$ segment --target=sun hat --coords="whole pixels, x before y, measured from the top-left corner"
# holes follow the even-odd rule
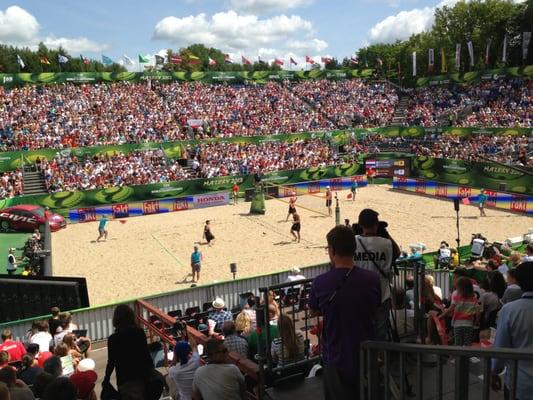
[[[222,298],[217,297],[212,303],[213,308],[217,309],[221,309],[225,307],[225,303]]]

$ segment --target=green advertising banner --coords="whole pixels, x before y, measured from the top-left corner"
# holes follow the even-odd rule
[[[132,82],[136,83],[148,81],[177,82],[230,83],[244,83],[248,82],[263,83],[270,81],[322,79],[328,79],[332,80],[371,77],[374,73],[374,69],[350,70],[321,70],[317,69],[308,71],[241,71],[235,72],[211,71],[183,72],[185,71],[171,72],[158,71],[154,72],[122,72],[118,73],[104,72],[93,72],[71,73],[67,72],[53,73],[34,73],[0,74],[0,85],[8,87],[30,84],[88,83],[115,82]]]
[[[518,77],[530,79],[533,77],[533,65],[528,66],[493,69],[480,71],[474,71],[463,73],[454,73],[446,75],[440,75],[418,78],[415,85],[419,87],[426,86],[441,85],[453,83],[460,84],[467,84],[476,83],[485,80],[496,80],[502,78],[509,78]]]
[[[10,199],[0,200],[0,209],[19,204],[36,204],[49,207],[54,211],[65,212],[72,208],[82,208],[103,205],[184,196],[203,194],[230,190],[236,182],[242,191],[254,187],[254,175],[244,175],[242,176],[227,176],[205,179],[188,180],[136,186],[113,187],[102,189],[83,191],[61,192],[36,196],[21,196]],[[263,177],[263,182],[279,185],[283,185],[315,180],[353,176],[364,171],[361,163],[346,163],[337,166],[321,167],[313,167],[305,169],[281,171],[267,174]]]
[[[442,159],[420,156],[412,158],[412,169],[411,176],[441,182],[489,189],[497,191],[511,192],[522,194],[533,194],[533,170],[522,167],[523,173],[518,169],[495,163],[475,162],[447,159]]]

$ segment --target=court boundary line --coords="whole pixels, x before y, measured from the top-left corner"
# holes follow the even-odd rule
[[[152,232],[151,234],[152,238],[159,244],[161,248],[175,260],[181,267],[186,268],[186,265],[183,264],[176,255],[169,250]]]

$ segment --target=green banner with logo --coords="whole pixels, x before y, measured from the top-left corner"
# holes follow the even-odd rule
[[[466,84],[477,83],[481,81],[494,80],[505,78],[519,77],[529,79],[533,78],[533,65],[521,67],[500,68],[478,71],[474,71],[463,73],[455,73],[444,75],[438,75],[418,78],[416,82],[416,87],[427,86],[441,85],[453,83],[460,84]]]
[[[83,191],[61,192],[37,196],[21,196],[10,199],[0,200],[0,209],[19,204],[36,204],[49,207],[54,210],[63,212],[72,208],[83,208],[101,205],[185,196],[224,191],[230,191],[236,182],[242,190],[254,187],[254,175],[244,175],[242,176],[228,176],[205,179],[190,180],[134,186],[113,187],[102,189]],[[313,167],[305,169],[281,171],[267,174],[263,177],[263,182],[281,185],[332,178],[336,178],[352,176],[363,172],[363,164],[355,163],[347,163],[336,166],[320,167]]]
[[[489,189],[499,191],[533,195],[533,169],[527,169],[523,167],[513,168],[500,164],[484,162],[479,162],[445,159],[432,158],[423,156],[413,157],[411,176],[441,182]]]
[[[374,69],[348,70],[328,70],[314,69],[309,71],[237,71],[206,71],[186,72],[182,71],[174,72],[155,71],[151,72],[122,72],[118,73],[104,72],[90,72],[72,73],[68,72],[52,73],[26,73],[6,74],[0,73],[0,85],[9,87],[30,84],[88,83],[115,82],[132,82],[137,83],[151,81],[171,82],[175,81],[180,82],[231,83],[244,83],[248,82],[263,83],[270,81],[321,79],[327,79],[331,80],[372,77]]]

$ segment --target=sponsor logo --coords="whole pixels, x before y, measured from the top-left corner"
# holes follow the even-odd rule
[[[116,205],[112,205],[112,210],[114,218],[121,218],[128,217],[129,215],[129,208],[128,204],[114,204]]]
[[[188,201],[185,199],[174,199],[173,206],[173,211],[179,211],[186,210],[189,208],[188,205]]]
[[[447,192],[448,186],[446,185],[438,184],[436,188],[436,196],[439,197],[447,197],[448,193]]]
[[[522,173],[511,168],[495,165],[486,165],[488,166],[484,166],[483,171],[484,172],[491,174],[499,174],[518,175],[523,175]]]
[[[193,198],[193,202],[195,205],[195,207],[208,207],[217,205],[221,205],[228,204],[229,200],[229,193],[219,193],[217,194],[210,194],[195,196]]]
[[[527,212],[527,199],[515,198],[511,200],[510,209],[513,211],[523,212]]]
[[[472,195],[472,189],[468,187],[467,187],[462,186],[458,187],[458,197],[462,198],[471,197]]]
[[[487,195],[487,199],[486,204],[489,206],[496,207],[497,197],[497,192],[496,192],[489,190],[485,190],[485,194]]]
[[[308,186],[308,193],[319,193],[320,191],[320,183],[318,182],[310,182]]]
[[[394,166],[403,166],[401,167],[405,166],[405,160],[397,160],[395,161],[394,162]]]
[[[334,191],[342,190],[342,178],[333,178],[335,179],[331,179],[330,182],[331,190]]]
[[[147,201],[143,202],[143,214],[147,215],[151,214],[155,214],[160,212],[160,205],[159,201],[155,200],[156,201]]]
[[[11,220],[17,222],[17,221],[35,224],[38,220],[34,217],[28,217],[20,215],[18,215],[6,212],[2,212],[1,214],[0,212],[0,218],[10,219]]]
[[[78,209],[78,214],[79,222],[87,222],[96,221],[96,213],[95,208],[82,208]]]
[[[415,192],[418,193],[422,194],[426,194],[426,182],[424,181],[417,181],[415,185]]]
[[[10,83],[14,81],[13,76],[4,76],[3,79],[3,83]]]

